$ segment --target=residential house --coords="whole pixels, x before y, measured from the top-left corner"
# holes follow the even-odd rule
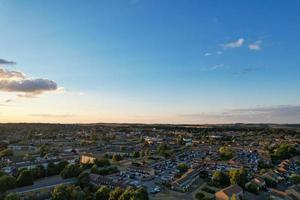
[[[216,200],[229,200],[233,197],[232,196],[236,195],[238,199],[242,199],[243,197],[243,189],[239,186],[236,184],[237,185],[232,185],[219,191],[215,193],[215,196]]]
[[[300,185],[294,185],[290,187],[284,192],[286,192],[288,196],[294,200],[299,200],[300,198]]]
[[[279,190],[273,189],[271,189],[270,195],[270,199],[275,200],[294,200],[290,198],[287,194],[288,193]]]
[[[15,144],[11,144],[7,146],[9,147],[8,148],[12,150],[21,151],[21,150],[26,151],[37,151],[38,149],[39,148],[33,145],[27,145]]]
[[[85,164],[93,164],[96,160],[97,159],[94,155],[90,154],[82,154],[80,157],[80,163]]]
[[[252,184],[256,185],[258,190],[262,190],[262,189],[266,188],[266,183],[264,179],[260,177],[256,177],[254,178],[249,182],[246,184],[246,187],[251,184]]]
[[[195,181],[199,179],[200,169],[191,169],[180,178],[176,180],[171,183],[171,188],[176,191],[185,192],[186,192]]]

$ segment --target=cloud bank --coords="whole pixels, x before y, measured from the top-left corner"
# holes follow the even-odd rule
[[[0,58],[0,65],[15,65],[16,63],[12,61],[10,61],[3,59]]]
[[[0,69],[0,91],[7,92],[12,92],[21,93],[17,96],[26,97],[32,97],[47,91],[54,91],[58,89],[58,87],[57,83],[51,80],[42,78],[28,78],[24,73],[17,71],[13,71],[1,68]],[[10,64],[14,63],[14,62],[3,60],[5,59],[0,59],[0,64]]]
[[[180,115],[180,118],[186,121],[191,121],[194,123],[205,123],[209,122],[214,123],[300,123],[300,106],[296,105],[284,105],[280,106],[260,107],[249,108],[233,109],[218,113],[200,113],[188,114]]]
[[[3,69],[0,68],[0,79],[21,79],[25,78],[25,75],[23,73],[15,71],[10,71]]]
[[[0,89],[1,91],[14,92],[21,92],[33,94],[39,94],[45,91],[48,91],[55,90],[58,88],[56,83],[53,81],[46,79],[22,79],[20,80],[0,80]]]

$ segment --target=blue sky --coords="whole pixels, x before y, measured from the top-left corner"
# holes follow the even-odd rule
[[[16,64],[2,63],[0,67],[6,72],[17,71],[27,75],[14,81],[18,83],[18,89],[7,86],[7,77],[0,87],[0,120],[11,122],[27,121],[50,122],[101,122],[214,123],[255,122],[300,123],[300,80],[299,53],[300,47],[298,40],[300,33],[300,1],[258,1],[226,1],[140,0],[75,1],[67,0],[37,1],[0,0],[0,45],[0,59],[16,62]],[[23,89],[25,80],[38,90]],[[39,88],[42,83],[50,81],[53,87]]]

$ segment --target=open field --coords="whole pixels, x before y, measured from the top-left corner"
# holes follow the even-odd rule
[[[161,199],[166,200],[193,200],[192,196],[190,194],[186,193],[182,193],[169,190],[161,190],[163,191],[157,194],[149,196],[151,200],[163,200]]]

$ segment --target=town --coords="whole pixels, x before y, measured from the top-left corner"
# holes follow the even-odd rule
[[[300,125],[252,124],[204,125],[114,124],[0,124],[0,199],[8,200],[15,199],[41,199],[66,200],[70,199],[111,200],[152,200],[167,199],[180,200],[184,199],[207,200],[237,200],[295,200],[300,199]]]

